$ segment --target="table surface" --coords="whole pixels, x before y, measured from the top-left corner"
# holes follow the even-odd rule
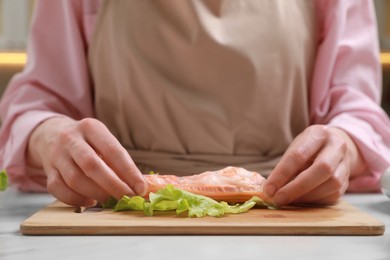
[[[0,193],[0,259],[54,259],[95,259],[152,259],[157,260],[168,259],[172,260],[180,258],[201,260],[206,259],[242,260],[247,259],[317,259],[341,259],[345,260],[374,259],[383,260],[390,258],[390,199],[382,194],[348,194],[342,198],[375,217],[386,224],[386,230],[384,236],[25,236],[20,233],[19,228],[20,223],[44,206],[52,202],[54,198],[47,194],[34,194],[20,193],[13,189],[9,189],[5,192]]]

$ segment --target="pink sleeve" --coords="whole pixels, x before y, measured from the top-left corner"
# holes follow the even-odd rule
[[[3,96],[0,105],[0,112],[2,123],[0,131],[0,167],[7,169],[11,183],[24,191],[45,191],[45,177],[43,172],[27,168],[25,162],[25,150],[30,133],[39,123],[48,118],[58,115],[65,115],[77,119],[93,116],[90,81],[89,82],[86,54],[89,32],[84,31],[84,28],[91,28],[89,14],[85,12],[86,2],[95,2],[97,1],[61,0],[63,1],[41,0],[36,2],[36,7],[31,29],[28,47],[28,61],[23,72],[19,74],[12,79]],[[89,22],[88,27],[83,23]]]
[[[379,187],[379,179],[384,170],[390,165],[390,122],[387,115],[380,106],[381,96],[381,69],[379,59],[378,37],[373,2],[365,0],[316,0],[319,22],[319,45],[312,85],[310,110],[312,124],[325,124],[343,129],[350,134],[357,145],[369,168],[369,172],[350,181],[349,191],[354,192],[378,191]]]

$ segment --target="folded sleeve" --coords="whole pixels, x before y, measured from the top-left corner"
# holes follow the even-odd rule
[[[324,124],[345,130],[352,138],[356,144],[368,167],[369,171],[350,180],[349,191],[354,192],[360,192],[379,191],[379,181],[383,172],[390,164],[390,123],[388,115],[380,106],[382,90],[381,81],[381,65],[379,59],[379,48],[375,13],[372,1],[360,0],[316,0],[319,23],[318,38],[319,43],[310,96],[310,102],[311,124]]]
[[[0,114],[2,123],[0,131],[0,167],[7,169],[11,183],[23,191],[46,191],[44,172],[37,169],[30,169],[26,166],[25,157],[26,147],[30,133],[40,122],[53,116],[64,115],[77,119],[93,116],[91,90],[86,58],[87,42],[83,28],[83,1],[73,0],[52,1],[48,0],[38,0],[35,5],[35,10],[30,31],[28,46],[28,60],[24,70],[12,79],[5,92],[0,103]]]

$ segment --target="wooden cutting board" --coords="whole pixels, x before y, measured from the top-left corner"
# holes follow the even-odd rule
[[[21,224],[21,232],[26,235],[161,235],[249,235],[383,235],[385,228],[384,224],[366,213],[344,201],[340,201],[337,205],[329,207],[309,208],[290,208],[277,210],[261,209],[251,209],[248,213],[226,215],[219,218],[212,217],[196,218],[189,218],[185,215],[176,216],[174,212],[158,212],[153,216],[146,216],[141,212],[114,212],[108,209],[88,210],[82,213],[75,213],[75,208],[57,201],[42,209]]]

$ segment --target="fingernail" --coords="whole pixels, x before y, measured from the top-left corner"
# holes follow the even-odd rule
[[[289,200],[287,196],[285,195],[287,194],[282,193],[278,193],[278,195],[277,193],[273,199],[274,204],[278,205],[276,206],[281,206],[285,205],[289,203]]]
[[[265,187],[265,192],[267,196],[271,197],[275,194],[276,190],[276,189],[275,185],[271,184],[267,185]]]
[[[138,183],[136,183],[134,187],[134,189],[135,193],[139,196],[144,196],[146,193],[147,188],[145,184],[146,183],[140,182]]]

